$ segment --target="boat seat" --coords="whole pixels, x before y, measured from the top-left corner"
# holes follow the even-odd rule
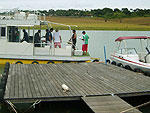
[[[145,62],[144,56],[145,58],[146,54],[147,53],[138,53],[140,63],[141,62]]]

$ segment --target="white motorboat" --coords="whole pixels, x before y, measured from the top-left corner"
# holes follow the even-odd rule
[[[136,72],[143,72],[147,75],[150,74],[150,53],[149,49],[148,42],[150,38],[150,37],[144,36],[129,36],[127,37],[120,37],[115,40],[115,41],[119,43],[118,44],[117,50],[113,53],[112,53],[110,58],[111,60],[111,64],[116,65],[120,67],[123,67],[129,70],[132,70]],[[140,46],[141,50],[142,51],[137,51],[137,49],[135,48],[128,48],[126,42],[126,40],[134,40],[132,39],[136,40],[138,39],[140,43],[141,47]],[[142,41],[146,42],[147,43],[143,45]],[[110,62],[110,60],[107,60],[107,62]],[[122,48],[122,44],[124,45]],[[134,45],[135,44],[131,45],[134,46]]]

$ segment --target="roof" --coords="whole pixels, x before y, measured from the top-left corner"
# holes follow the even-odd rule
[[[116,41],[120,41],[130,39],[145,39],[150,38],[150,37],[144,36],[129,36],[125,37],[120,37],[115,40]]]

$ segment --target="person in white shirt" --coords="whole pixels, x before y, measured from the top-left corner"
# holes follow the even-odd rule
[[[54,43],[54,47],[57,48],[57,45],[60,49],[61,47],[62,40],[59,32],[58,33],[58,29],[54,30],[57,32],[54,32],[53,37]]]

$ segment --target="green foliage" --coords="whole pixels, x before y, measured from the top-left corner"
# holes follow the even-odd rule
[[[43,13],[47,16],[62,16],[79,17],[100,17],[104,18],[104,19],[106,23],[108,19],[110,19],[114,18],[119,19],[120,22],[122,22],[122,18],[140,17],[150,17],[150,9],[138,9],[140,8],[135,9],[121,8],[123,9],[114,8],[116,9],[106,8],[102,8],[104,9],[100,9],[82,10],[70,9],[66,10],[60,9],[56,10],[50,9],[48,11],[46,10],[37,10],[42,13]],[[26,10],[24,11],[28,12],[32,12],[34,11]]]
[[[104,19],[106,23],[107,21],[107,20],[112,18],[113,16],[113,14],[111,13],[107,13],[102,16]]]
[[[120,23],[122,22],[122,18],[126,17],[124,16],[126,15],[122,12],[115,12],[114,15],[115,18],[119,19]]]

